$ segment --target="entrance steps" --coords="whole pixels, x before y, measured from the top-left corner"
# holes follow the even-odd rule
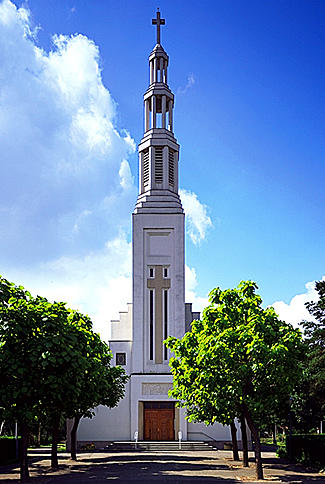
[[[136,445],[134,441],[116,441],[111,443],[104,448],[109,452],[125,452],[136,451],[159,452],[174,452],[193,451],[197,452],[218,450],[211,442],[197,441],[181,441],[181,448],[179,448],[179,441],[139,441]]]

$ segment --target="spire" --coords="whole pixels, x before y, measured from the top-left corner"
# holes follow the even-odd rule
[[[148,89],[144,96],[145,104],[145,133],[150,129],[161,128],[166,129],[171,132],[173,131],[173,112],[174,97],[167,84],[167,73],[169,58],[167,54],[160,43],[160,26],[165,24],[165,19],[160,17],[160,13],[158,8],[156,18],[152,19],[152,24],[157,26],[157,43],[154,48],[149,57],[149,62],[150,84]]]
[[[152,24],[157,26],[157,42],[149,57],[149,86],[144,95],[144,135],[139,145],[139,194],[135,213],[145,209],[151,212],[164,212],[167,206],[174,213],[183,213],[178,193],[178,169],[179,147],[173,133],[173,118],[174,96],[167,83],[167,72],[169,57],[160,43],[160,26],[165,24],[165,19],[161,18],[158,8],[156,18],[152,19]]]

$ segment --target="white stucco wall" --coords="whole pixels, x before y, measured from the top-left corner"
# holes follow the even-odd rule
[[[86,418],[81,420],[79,425],[77,437],[77,441],[99,441],[128,440],[130,437],[130,382],[127,382],[125,390],[125,397],[119,402],[119,406],[111,409],[103,406],[96,407],[95,411],[95,415],[92,419]],[[116,352],[126,352],[126,366],[123,367],[128,375],[131,370],[131,355],[132,343],[127,341],[117,341],[115,342],[110,342],[110,348],[113,354],[112,364],[115,364],[115,356]]]
[[[102,406],[97,407],[95,410],[96,415],[91,419],[82,419],[79,425],[77,440],[80,442],[86,441],[87,442],[96,442],[101,441],[106,442],[114,440],[127,440],[129,435],[129,413],[128,396],[120,404],[118,408],[110,409],[106,407]]]
[[[119,312],[119,316],[120,316],[119,320],[111,320],[111,335],[110,340],[119,340],[132,341],[132,303],[127,303],[127,311],[123,311]]]
[[[208,426],[202,423],[194,423],[188,422],[187,427],[188,432],[187,436],[188,440],[198,440],[209,441],[213,440],[220,441],[231,441],[231,434],[229,426],[224,426],[218,423]],[[241,438],[241,434],[240,429],[238,424],[236,424],[237,428],[237,439],[240,440]]]

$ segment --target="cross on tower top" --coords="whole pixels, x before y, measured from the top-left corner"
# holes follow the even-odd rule
[[[157,10],[157,17],[154,19],[152,19],[152,25],[157,25],[157,44],[160,44],[160,27],[161,25],[165,25],[165,19],[160,18],[160,16],[159,7]]]

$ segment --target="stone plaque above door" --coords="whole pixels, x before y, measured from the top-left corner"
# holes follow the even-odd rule
[[[168,395],[168,391],[173,388],[172,387],[172,383],[142,383],[142,395]]]

